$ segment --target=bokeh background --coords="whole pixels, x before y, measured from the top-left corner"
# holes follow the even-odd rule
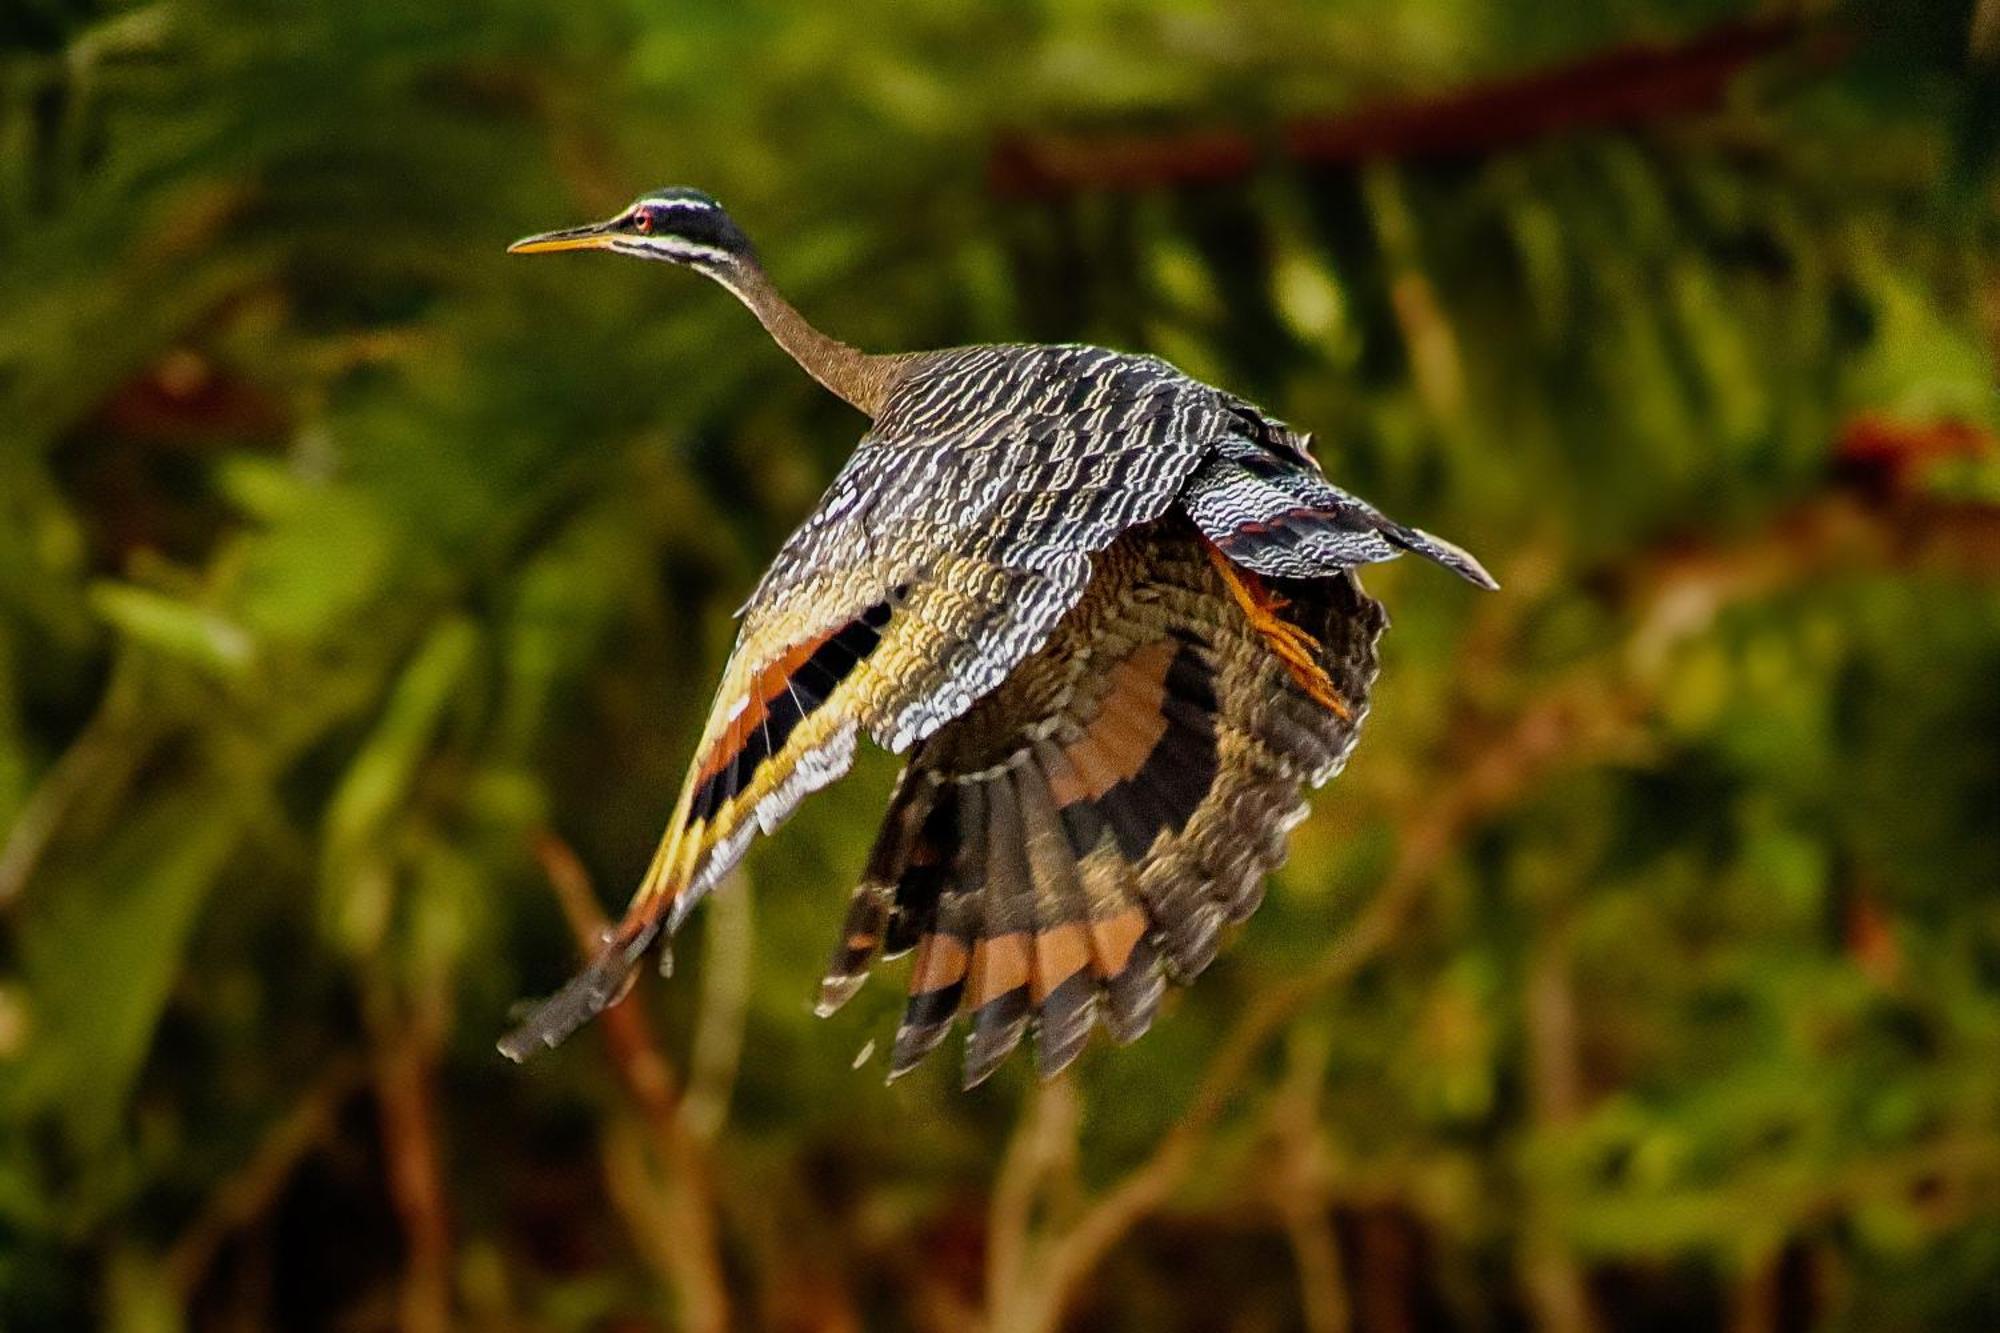
[[[2000,225],[2000,4],[1425,0],[758,4],[648,0],[10,0],[0,11],[0,1324],[10,1329],[525,1329],[1913,1330],[2000,1327]],[[681,941],[679,969],[554,1054],[517,1069],[493,1052],[515,999],[554,987],[651,853],[748,587],[863,424],[789,365],[725,294],[682,272],[598,256],[507,259],[512,237],[599,216],[664,183],[697,183],[726,199],[793,298],[830,331],[878,350],[1027,337],[1156,351],[1313,431],[1328,471],[1393,514],[1464,541],[1506,584],[1492,597],[1413,564],[1369,573],[1394,615],[1376,712],[1350,771],[1322,796],[1265,908],[1144,1041],[1039,1089],[1022,1058],[968,1096],[948,1055],[885,1088],[900,966],[827,1022],[807,1007],[894,768],[877,755],[763,845]]]

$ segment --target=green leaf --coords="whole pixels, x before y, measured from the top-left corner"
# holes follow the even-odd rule
[[[56,1115],[74,1147],[86,1157],[103,1146],[122,1124],[130,1091],[180,970],[186,943],[203,904],[244,831],[243,812],[235,793],[216,781],[193,781],[163,791],[128,817],[104,841],[66,853],[33,887],[20,935],[21,969],[27,992],[28,1036],[0,1099],[14,1115]]]
[[[207,609],[158,592],[128,584],[101,582],[90,588],[90,602],[99,615],[137,644],[162,655],[233,679],[245,676],[255,659],[255,639],[240,625]]]

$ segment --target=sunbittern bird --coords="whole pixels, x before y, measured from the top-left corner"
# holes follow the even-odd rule
[[[1032,1026],[1044,1076],[1074,1060],[1096,1018],[1122,1043],[1148,1029],[1168,979],[1185,984],[1212,960],[1222,928],[1251,914],[1306,807],[1301,786],[1324,784],[1344,766],[1367,710],[1386,613],[1360,588],[1355,567],[1414,551],[1487,589],[1497,586],[1475,559],[1454,545],[1392,520],[1327,481],[1303,437],[1250,404],[1151,357],[1076,345],[991,345],[871,355],[818,332],[774,289],[744,234],[712,196],[677,187],[646,195],[607,221],[519,240],[517,254],[596,249],[685,265],[729,288],[809,375],[871,419],[869,431],[755,589],[671,824],[625,916],[586,968],[499,1044],[512,1059],[559,1041],[617,998],[647,948],[679,927],[760,831],[772,832],[805,796],[848,770],[861,732],[907,758],[821,986],[818,1011],[829,1014],[857,990],[873,957],[915,951],[890,1076],[910,1070],[968,1013],[965,1085],[982,1081]]]

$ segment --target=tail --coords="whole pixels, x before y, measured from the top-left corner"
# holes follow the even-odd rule
[[[1138,605],[1183,607],[1187,617],[1117,658],[1101,646],[1076,693],[1051,717],[1020,708],[1037,690],[1029,670],[1016,697],[986,702],[916,755],[896,793],[821,986],[818,1012],[829,1015],[859,988],[874,957],[913,951],[906,1006],[889,1061],[892,1080],[916,1066],[966,1015],[965,1086],[981,1082],[1032,1030],[1039,1074],[1052,1077],[1077,1057],[1098,1022],[1120,1044],[1138,1039],[1153,1023],[1167,982],[1188,983],[1214,958],[1225,926],[1247,918],[1261,902],[1265,876],[1284,859],[1289,832],[1308,812],[1301,788],[1337,773],[1356,738],[1376,669],[1374,643],[1387,619],[1349,576],[1280,585],[1292,615],[1320,646],[1319,665],[1349,706],[1345,718],[1314,702],[1246,620],[1189,532],[1173,570],[1175,587]],[[1202,591],[1199,602],[1181,597],[1190,583]]]
[[[1202,531],[1231,560],[1256,574],[1295,578],[1320,577],[1409,552],[1429,559],[1488,591],[1500,586],[1474,556],[1456,545],[1419,529],[1395,522],[1364,501],[1328,483],[1320,473],[1241,442],[1206,460],[1186,485],[1180,500]]]
[[[1395,523],[1385,518],[1381,522],[1380,531],[1395,545],[1405,551],[1424,557],[1452,571],[1469,582],[1488,591],[1497,591],[1500,585],[1475,557],[1457,545],[1420,529]]]

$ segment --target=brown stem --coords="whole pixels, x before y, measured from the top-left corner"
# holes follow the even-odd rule
[[[435,1048],[425,1024],[404,1022],[399,1024],[377,1023],[374,1080],[391,1200],[400,1222],[406,1248],[403,1285],[400,1297],[400,1324],[405,1333],[443,1333],[450,1327],[452,1306],[452,1246],[438,1140],[434,1080]]]
[[[1297,1264],[1305,1327],[1309,1333],[1347,1333],[1352,1326],[1352,1315],[1345,1288],[1343,1266],[1331,1222],[1323,1200],[1316,1205],[1309,1196],[1288,1194],[1278,1202]]]
[[[1320,1124],[1323,1085],[1331,1049],[1323,1034],[1293,1043],[1291,1070],[1271,1109],[1271,1130],[1279,1157],[1271,1187],[1272,1203],[1285,1227],[1297,1264],[1303,1317],[1308,1333],[1347,1333],[1353,1323],[1343,1264],[1331,1222],[1332,1191]]]
[[[1728,1333],[1774,1333],[1779,1328],[1782,1299],[1780,1267],[1784,1252],[1777,1250],[1771,1253],[1759,1256],[1742,1276],[1732,1294]]]
[[[1976,59],[1990,63],[2000,58],[2000,0],[1976,0],[1967,47]]]
[[[680,1114],[678,1083],[651,1031],[642,1005],[629,998],[604,1010],[598,1021],[618,1077],[645,1126],[659,1166],[669,1245],[642,1231],[634,1236],[642,1253],[658,1265],[680,1297],[685,1327],[704,1333],[728,1328],[730,1305],[719,1252],[712,1181],[706,1155]],[[550,830],[535,838],[534,851],[556,893],[579,947],[587,954],[596,948],[607,924],[582,863],[569,846]]]
[[[1574,1122],[1584,1110],[1578,1054],[1577,1015],[1562,924],[1559,920],[1544,925],[1543,936],[1530,965],[1526,988],[1528,1059],[1535,1126],[1544,1133],[1557,1132]],[[1525,1286],[1539,1326],[1550,1333],[1591,1333],[1600,1326],[1582,1267],[1565,1236],[1566,1224],[1558,1199],[1530,1182],[1523,1263]]]
[[[1390,307],[1408,356],[1413,381],[1425,405],[1439,421],[1450,422],[1460,417],[1464,402],[1466,377],[1459,340],[1436,288],[1423,265],[1417,223],[1404,192],[1396,165],[1373,161],[1361,171],[1362,190],[1389,280]]]
[[[749,1006],[754,947],[753,886],[747,873],[738,867],[714,895],[705,909],[705,960],[699,1018],[688,1062],[687,1087],[679,1109],[681,1117],[698,1141],[712,1142],[724,1126],[740,1062]]]
[[[607,1192],[641,1259],[681,1301],[682,1327],[718,1331],[728,1327],[727,1301],[719,1281],[713,1286],[689,1272],[686,1254],[686,1191],[662,1180],[655,1130],[629,1108],[609,1116],[599,1147]]]
[[[1030,1332],[1047,1327],[1054,1312],[1055,1289],[1051,1286],[1033,1227],[1035,1209],[1044,1185],[1074,1151],[1077,1128],[1077,1100],[1066,1076],[1039,1087],[1009,1144],[998,1173],[989,1209],[986,1274],[987,1326],[991,1333]]]
[[[330,1138],[340,1111],[362,1083],[364,1068],[356,1061],[343,1059],[322,1073],[313,1086],[275,1123],[242,1166],[214,1190],[203,1209],[169,1248],[163,1266],[166,1277],[185,1305],[201,1285],[222,1245],[233,1235],[252,1224],[272,1207],[301,1163]]]

